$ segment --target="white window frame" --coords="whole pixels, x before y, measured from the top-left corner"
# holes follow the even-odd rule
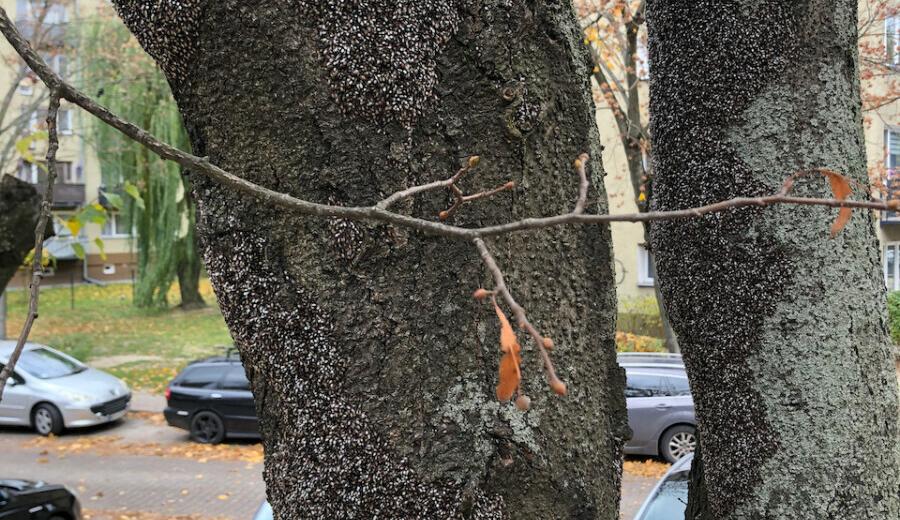
[[[74,131],[74,119],[73,115],[75,110],[67,108],[65,109],[60,109],[58,115],[58,125],[59,133],[63,135],[73,135]]]
[[[34,86],[35,82],[32,74],[29,69],[20,82],[17,89],[17,93],[24,96],[29,96],[33,95],[34,91]]]
[[[900,49],[897,48],[900,46],[900,16],[885,17],[885,34],[884,38],[885,50],[885,62],[894,66],[900,65]],[[891,48],[891,36],[893,39],[893,48]]]
[[[882,256],[884,283],[889,291],[893,291],[900,290],[900,242],[886,242],[883,247],[882,252]],[[888,269],[888,249],[894,249],[894,258],[893,273],[889,273],[893,275],[893,287],[888,285],[889,276]]]
[[[24,161],[20,161],[18,168],[16,170],[16,178],[32,184],[37,185],[39,181],[39,169],[37,164]]]
[[[653,277],[649,276],[650,272],[651,255],[647,248],[641,245],[638,245],[637,264],[638,262],[638,281],[637,283],[639,287],[653,287],[655,284],[655,280]]]
[[[116,238],[130,237],[131,233],[120,231],[124,223],[120,222],[119,218],[121,215],[117,212],[107,211],[107,220],[102,227],[101,232],[101,237]],[[107,233],[107,226],[111,226],[111,233]]]
[[[57,174],[59,179],[63,184],[72,185],[80,185],[84,184],[83,178],[80,174],[80,170],[72,161],[57,161],[57,167],[59,168],[65,165],[67,169],[61,172],[58,169]]]

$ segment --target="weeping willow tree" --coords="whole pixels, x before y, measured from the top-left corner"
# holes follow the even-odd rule
[[[199,292],[200,263],[195,244],[195,212],[187,180],[176,163],[164,161],[104,124],[96,124],[92,133],[101,165],[103,182],[107,190],[115,192],[125,186],[140,196],[122,197],[126,204],[121,214],[122,222],[130,223],[136,233],[138,272],[135,289],[135,304],[144,307],[166,305],[168,292],[177,277],[179,282],[182,307],[203,307],[204,302]],[[101,15],[86,25],[82,45],[84,64],[83,78],[86,90],[95,92],[103,103],[116,113],[140,125],[165,141],[185,150],[190,150],[189,142],[167,81],[154,62],[147,57],[124,26],[115,17]]]

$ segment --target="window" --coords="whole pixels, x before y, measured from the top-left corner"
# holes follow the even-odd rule
[[[16,174],[16,178],[32,184],[38,184],[39,180],[39,167],[35,164],[24,161],[20,161]]]
[[[69,184],[82,184],[83,181],[80,168],[73,168],[72,162],[60,161],[56,163],[57,173],[57,177],[62,183]]]
[[[56,352],[43,348],[35,348],[37,349],[23,351],[17,365],[23,371],[40,379],[49,379],[61,377],[85,371],[86,367],[68,357]]]
[[[68,12],[65,5],[59,2],[40,0],[17,0],[17,20],[39,21],[43,15],[43,23],[50,25],[58,25],[67,23],[69,21]]]
[[[900,45],[900,16],[886,17],[885,24],[885,40],[886,62],[891,65],[900,65],[900,50],[897,45]]]
[[[192,388],[216,388],[218,382],[222,376],[222,372],[221,367],[213,366],[202,366],[200,367],[190,367],[186,369],[181,379],[177,384],[180,386]]]
[[[60,134],[67,135],[71,135],[73,132],[73,119],[74,111],[70,109],[60,109],[58,115],[58,130]]]
[[[883,268],[885,283],[888,290],[900,290],[900,262],[898,262],[898,255],[900,255],[900,242],[885,243],[883,254]]]
[[[639,34],[637,39],[636,66],[638,79],[644,81],[649,81],[650,77],[650,73],[649,52],[646,34]]]
[[[645,287],[652,287],[655,282],[655,269],[652,254],[648,251],[644,245],[638,245],[638,286]]]
[[[27,96],[31,96],[34,91],[34,85],[36,84],[37,80],[36,76],[33,73],[27,66],[23,65],[24,75],[22,80],[19,84],[17,91],[20,94]]]
[[[102,233],[103,236],[111,237],[122,236],[129,236],[127,223],[121,214],[112,212],[107,212],[107,218],[103,226]]]
[[[626,398],[645,397],[657,397],[666,396],[671,393],[669,388],[664,378],[656,375],[635,373],[627,373],[626,378],[626,387],[625,394]]]
[[[221,385],[222,389],[231,390],[250,391],[250,385],[245,373],[243,366],[232,366],[226,374]]]
[[[675,396],[690,396],[691,394],[689,384],[687,377],[672,376],[672,377],[665,378],[670,390],[670,395]]]
[[[885,156],[885,167],[886,177],[884,181],[885,195],[886,199],[895,199],[900,198],[900,131],[889,128],[885,130],[884,138]],[[882,211],[881,216],[882,220],[888,220],[900,218],[899,214],[895,212]]]

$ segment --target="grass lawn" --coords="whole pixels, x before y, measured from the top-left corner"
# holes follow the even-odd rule
[[[103,287],[89,285],[75,286],[73,310],[70,287],[41,289],[40,313],[29,340],[57,348],[83,361],[94,364],[126,380],[132,387],[160,391],[177,370],[192,359],[221,352],[221,347],[232,343],[208,281],[201,282],[201,291],[209,307],[199,310],[185,311],[175,308],[179,300],[177,286],[170,293],[171,309],[138,309],[131,304],[132,288],[130,284],[114,284]],[[8,291],[8,334],[13,338],[21,329],[27,308],[27,293],[23,291]]]

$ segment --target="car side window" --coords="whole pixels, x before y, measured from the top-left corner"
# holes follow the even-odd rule
[[[676,396],[690,396],[691,394],[688,379],[685,377],[668,377],[667,381],[671,390],[671,395]]]
[[[223,375],[223,371],[221,367],[209,366],[202,366],[200,367],[190,367],[186,369],[181,379],[178,383],[181,386],[191,388],[216,388],[217,384]]]
[[[226,374],[222,382],[222,389],[229,390],[235,390],[250,391],[250,385],[245,373],[244,368],[239,365],[237,366],[232,366]]]
[[[15,373],[12,373],[9,378],[8,381],[13,381],[17,384],[22,384],[24,383],[24,379],[19,375]],[[0,371],[1,371],[5,368],[4,364],[0,363]]]
[[[668,386],[662,377],[658,376],[641,374],[627,374],[626,379],[626,387],[625,394],[626,398],[637,397],[657,397],[669,395],[670,393]]]

